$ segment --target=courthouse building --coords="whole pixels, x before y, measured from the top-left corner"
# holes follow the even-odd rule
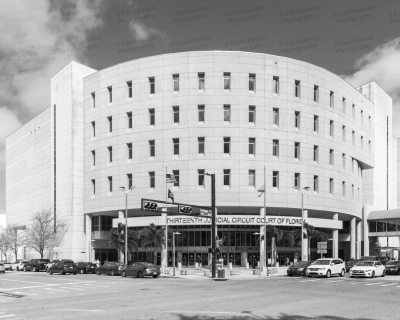
[[[75,62],[69,63],[51,79],[51,106],[8,137],[6,151],[6,203],[7,223],[28,226],[33,213],[43,208],[51,209],[59,217],[68,221],[69,229],[61,245],[59,256],[76,260],[116,260],[116,249],[110,241],[109,230],[124,220],[126,195],[119,188],[136,186],[127,197],[128,227],[139,229],[153,223],[162,227],[167,222],[164,215],[141,211],[141,198],[166,200],[166,173],[175,175],[176,183],[168,184],[176,202],[204,206],[211,206],[211,180],[205,173],[214,173],[216,178],[217,233],[226,239],[221,249],[223,259],[237,265],[244,265],[247,260],[260,259],[260,242],[255,234],[263,226],[264,200],[257,190],[264,188],[264,165],[266,169],[266,207],[267,223],[287,231],[300,228],[302,196],[294,187],[303,191],[304,215],[308,223],[329,235],[327,257],[332,255],[347,259],[364,255],[379,255],[382,248],[378,238],[385,232],[398,238],[400,225],[386,223],[384,228],[381,219],[390,209],[395,222],[397,203],[397,139],[392,136],[392,99],[374,82],[355,88],[335,74],[320,67],[297,60],[267,54],[240,52],[209,51],[166,54],[132,60],[98,71]],[[185,264],[192,265],[197,258],[207,262],[207,250],[211,243],[211,219],[182,216],[168,216],[168,226],[182,234],[176,236],[177,257]],[[302,249],[285,238],[277,241],[276,257],[279,263],[300,258]],[[129,259],[153,261],[153,248],[129,254]],[[311,240],[311,258],[317,258],[316,241]],[[161,253],[158,248],[157,262],[161,264]],[[170,258],[172,246],[169,241],[168,248]],[[374,220],[368,221],[371,211]]]

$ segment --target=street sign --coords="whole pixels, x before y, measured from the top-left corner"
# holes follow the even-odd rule
[[[144,210],[153,211],[157,211],[157,208],[158,206],[156,202],[144,202],[143,204],[143,208]]]
[[[326,254],[327,252],[327,250],[317,250],[317,253]]]
[[[193,214],[193,210],[192,210],[191,206],[187,206],[179,205],[179,212],[183,214]]]
[[[317,249],[324,250],[328,249],[327,248],[327,242],[317,242]]]
[[[172,215],[183,215],[205,217],[211,217],[212,208],[205,206],[199,206],[190,204],[186,204],[174,202],[165,202],[167,201],[149,199],[141,198],[141,211],[151,211],[156,212],[160,214],[165,213],[169,216]]]

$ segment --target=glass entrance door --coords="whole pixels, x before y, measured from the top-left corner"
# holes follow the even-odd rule
[[[190,253],[189,254],[189,266],[194,266],[195,264],[195,256],[193,252],[192,252]]]
[[[183,252],[182,255],[182,266],[183,266],[187,267],[189,264],[189,259],[188,255],[190,255],[186,252]]]
[[[236,266],[241,266],[242,253],[238,252],[235,253],[234,264]]]

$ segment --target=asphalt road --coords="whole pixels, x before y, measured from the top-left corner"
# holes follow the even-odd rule
[[[43,272],[38,273],[13,271],[0,275],[0,319],[63,319],[108,319],[161,319],[165,320],[224,319],[244,320],[250,319],[297,320],[391,319],[399,319],[398,307],[400,295],[400,276],[388,276],[384,278],[366,279],[355,279],[335,277],[330,278],[276,277],[258,279],[256,275],[253,280],[232,280],[221,282],[206,280],[192,280],[165,278],[161,279],[145,278],[141,279],[91,275],[49,275]]]

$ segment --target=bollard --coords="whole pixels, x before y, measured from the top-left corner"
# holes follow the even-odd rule
[[[249,268],[249,264],[250,263],[246,262],[246,267],[247,271]]]
[[[182,268],[182,263],[180,262],[178,262],[178,269],[181,270]]]
[[[232,262],[229,262],[229,270],[232,270]]]

